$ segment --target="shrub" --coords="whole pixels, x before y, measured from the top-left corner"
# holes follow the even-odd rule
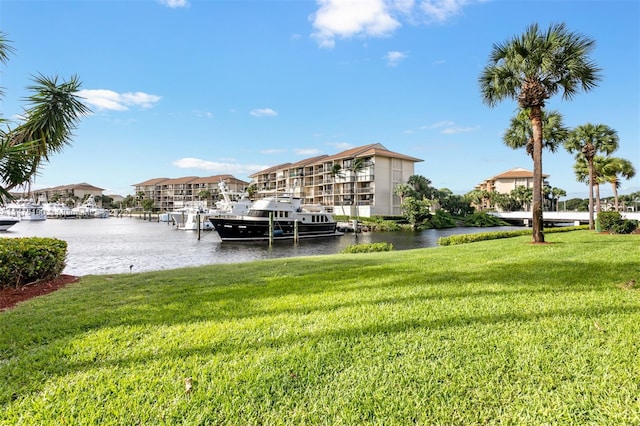
[[[597,219],[601,227],[602,231],[618,234],[628,234],[633,232],[638,226],[638,221],[623,219],[619,212],[611,211],[613,212],[602,212],[598,213]]]
[[[439,209],[425,223],[428,228],[443,229],[456,227],[457,225],[455,218],[451,215],[443,210]]]
[[[638,221],[634,220],[621,219],[621,220],[615,223],[611,228],[611,232],[617,234],[629,234],[635,231],[638,227]]]
[[[390,251],[393,249],[393,245],[390,243],[381,242],[377,243],[368,243],[356,244],[350,245],[343,249],[341,253],[360,253],[381,252]]]
[[[64,269],[66,260],[67,248],[67,242],[59,239],[33,237],[31,238],[6,238],[0,239],[0,288],[17,287],[37,281],[52,279],[58,277]]]
[[[464,227],[484,227],[503,226],[507,226],[510,224],[495,216],[489,214],[485,212],[475,212],[475,213],[468,215],[464,218]]]
[[[606,212],[599,212],[597,216],[598,221],[602,230],[605,231],[610,231],[614,225],[622,220],[621,213],[614,211],[608,211]]]

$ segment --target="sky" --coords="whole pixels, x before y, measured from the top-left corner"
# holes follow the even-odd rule
[[[0,111],[3,117],[17,124],[34,77],[40,74],[67,81],[76,74],[82,82],[81,96],[93,112],[80,120],[69,146],[52,156],[32,185],[39,188],[85,182],[104,189],[106,194],[133,195],[135,184],[154,178],[229,174],[250,182],[249,175],[268,167],[378,142],[390,150],[424,160],[415,164],[415,173],[429,179],[433,185],[462,195],[482,181],[515,167],[534,169],[524,149],[512,150],[501,139],[518,107],[510,98],[491,108],[482,101],[478,80],[495,44],[508,42],[536,22],[545,31],[551,24],[565,23],[568,30],[596,40],[590,58],[602,71],[598,87],[567,100],[558,95],[547,101],[546,108],[561,113],[568,128],[588,123],[605,124],[618,132],[620,147],[613,155],[631,160],[639,174],[631,180],[622,180],[621,194],[640,190],[640,5],[639,1],[367,0],[0,0],[0,28],[16,51],[0,69],[0,85],[4,91]],[[566,190],[568,198],[587,198],[587,185],[576,181],[573,156],[562,149],[555,153],[543,152],[543,170],[552,186]],[[601,188],[604,196],[612,194],[608,185]]]

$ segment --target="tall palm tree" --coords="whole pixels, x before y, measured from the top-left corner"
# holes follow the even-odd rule
[[[0,194],[11,200],[9,191],[18,186],[31,181],[43,161],[49,161],[49,157],[52,153],[61,152],[64,147],[70,144],[72,133],[81,117],[91,112],[76,94],[82,85],[77,76],[72,76],[69,81],[58,81],[58,77],[50,78],[40,75],[33,79],[34,84],[27,89],[32,93],[28,98],[29,106],[24,113],[24,121],[15,128],[11,128],[5,120],[0,119],[0,124],[6,125],[6,129],[0,130],[0,183],[1,181]],[[0,62],[6,63],[9,53],[13,52],[4,34],[0,32]]]
[[[615,130],[603,124],[595,124],[588,123],[577,127],[571,131],[569,137],[565,143],[565,147],[569,153],[575,153],[577,162],[581,158],[586,161],[588,172],[589,198],[589,223],[590,229],[594,229],[594,199],[593,192],[596,181],[594,158],[598,153],[610,154],[618,148],[618,136]]]
[[[552,203],[555,207],[555,211],[559,211],[558,205],[559,199],[567,195],[566,191],[560,188],[554,187],[552,187],[551,190],[550,194],[551,194]]]
[[[543,181],[542,164],[543,130],[542,113],[546,100],[561,91],[564,99],[571,99],[580,89],[587,91],[596,86],[600,78],[598,74],[600,70],[591,61],[587,55],[593,50],[594,43],[592,39],[568,31],[563,23],[551,25],[546,32],[540,31],[536,23],[526,29],[525,33],[502,44],[494,44],[489,60],[489,64],[484,68],[479,79],[483,101],[492,107],[506,98],[517,100],[519,107],[528,111],[531,122],[533,141],[532,153],[534,174],[533,189],[533,242],[538,243],[544,242],[542,208],[542,187]]]
[[[603,179],[611,184],[614,195],[614,202],[615,210],[619,212],[619,202],[618,189],[620,186],[620,178],[629,179],[633,178],[636,172],[635,169],[630,161],[626,159],[617,157],[607,157],[602,169]]]

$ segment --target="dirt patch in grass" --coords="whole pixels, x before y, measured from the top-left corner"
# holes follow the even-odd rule
[[[8,309],[14,306],[18,303],[29,299],[50,293],[59,289],[70,283],[77,282],[80,277],[64,274],[53,280],[39,282],[16,288],[8,288],[0,289],[0,311]]]

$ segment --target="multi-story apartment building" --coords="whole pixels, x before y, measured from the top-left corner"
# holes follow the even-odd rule
[[[155,178],[134,185],[136,197],[153,200],[155,208],[164,211],[168,211],[189,206],[212,207],[220,197],[219,183],[224,182],[230,194],[240,194],[245,192],[250,183],[236,178],[232,175],[225,174],[206,177],[191,176],[178,178]]]
[[[69,206],[74,206],[78,205],[88,197],[93,195],[97,204],[101,206],[101,199],[104,189],[85,183],[81,183],[77,184],[72,184],[40,189],[31,191],[31,198],[37,201],[48,202],[57,199]]]
[[[371,144],[344,151],[334,155],[323,155],[306,159],[298,162],[278,165],[250,175],[252,183],[256,185],[258,197],[286,192],[302,198],[305,204],[321,204],[336,214],[343,215],[369,217],[373,215],[401,215],[401,199],[394,193],[395,188],[402,183],[406,183],[410,176],[414,175],[414,164],[424,160],[390,151],[381,144]],[[353,165],[358,163],[363,166],[358,170]]]

